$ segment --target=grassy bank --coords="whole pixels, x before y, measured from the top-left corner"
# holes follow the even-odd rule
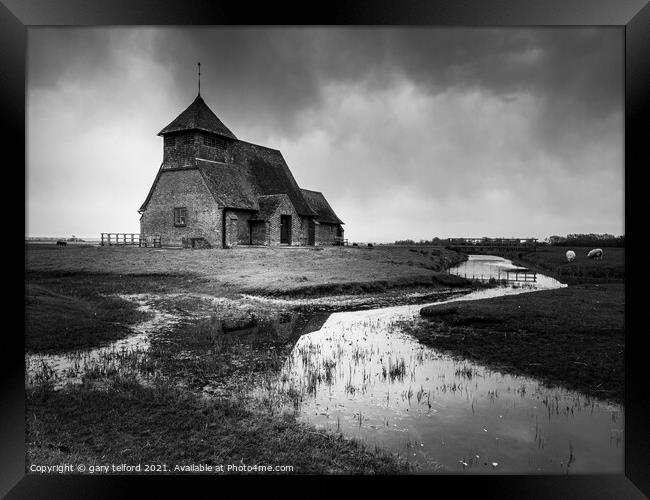
[[[161,274],[153,275],[121,275],[105,273],[71,272],[63,271],[39,272],[27,271],[25,293],[25,347],[27,352],[60,352],[72,349],[91,348],[125,337],[131,333],[131,325],[147,318],[147,313],[139,310],[134,302],[121,299],[117,294],[143,293],[152,291],[167,292],[182,289],[191,277],[180,275]]]
[[[163,274],[188,276],[184,288],[220,295],[237,292],[277,295],[296,295],[337,292],[376,291],[393,287],[419,286],[425,283],[434,286],[449,278],[441,271],[463,260],[464,256],[440,247],[421,249],[385,246],[368,247],[276,248],[245,248],[184,250],[123,247],[98,247],[88,246],[58,247],[54,245],[26,245],[26,269],[33,273],[73,273],[100,274],[109,272],[119,275]]]
[[[559,384],[597,397],[611,399],[622,404],[624,397],[624,313],[625,297],[623,284],[612,283],[601,285],[579,285],[557,290],[542,291],[498,298],[426,307],[421,311],[422,319],[409,327],[410,333],[425,344],[452,354],[469,358],[498,369],[539,378],[550,384]]]
[[[77,289],[59,290],[67,286],[49,288],[41,285],[31,283],[26,286],[25,295],[25,347],[28,352],[45,352],[62,351],[87,347],[92,347],[124,337],[130,333],[130,325],[145,318],[146,314],[137,310],[136,305],[116,297],[102,297],[95,293],[80,296]]]
[[[539,248],[534,252],[514,252],[502,254],[506,258],[512,259],[514,263],[519,264],[555,278],[562,282],[570,285],[577,284],[600,283],[623,283],[625,279],[625,248],[603,248],[603,258],[598,260],[594,259],[589,259],[586,255],[591,248],[583,247],[570,247],[548,246]],[[573,250],[576,254],[575,261],[567,262],[566,255],[567,250]]]

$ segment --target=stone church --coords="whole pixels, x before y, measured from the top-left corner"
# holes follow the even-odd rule
[[[163,246],[208,247],[229,247],[239,245],[330,245],[343,243],[343,223],[335,213],[321,192],[302,189],[297,184],[280,151],[239,140],[221,121],[206,104],[199,94],[192,104],[158,134],[163,137],[163,161],[146,198],[140,209],[141,234],[146,238],[157,237]]]

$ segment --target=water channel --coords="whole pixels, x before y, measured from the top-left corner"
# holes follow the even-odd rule
[[[571,473],[623,473],[623,436],[624,410],[622,406],[559,387],[548,387],[536,379],[499,372],[466,360],[456,359],[420,344],[402,331],[399,323],[416,319],[424,304],[332,313],[320,329],[301,336],[276,379],[254,391],[258,397],[270,397],[274,394],[293,394],[301,401],[293,406],[300,420],[398,453],[415,463],[422,472],[567,474]],[[566,286],[551,278],[537,273],[535,282],[513,283],[474,292],[438,303],[494,297],[509,294],[531,293]],[[473,255],[464,263],[450,271],[455,274],[498,279],[508,270],[517,268],[509,261],[499,257]]]

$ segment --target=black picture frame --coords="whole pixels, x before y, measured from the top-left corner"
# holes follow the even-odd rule
[[[638,272],[640,232],[631,228],[636,213],[642,219],[646,209],[631,192],[643,188],[640,177],[649,164],[647,144],[649,116],[650,64],[650,7],[645,0],[428,0],[400,0],[335,1],[319,4],[305,2],[300,5],[244,2],[169,0],[0,0],[0,105],[3,146],[3,169],[11,186],[25,185],[25,175],[20,175],[18,165],[25,165],[25,101],[27,28],[31,26],[148,25],[267,25],[376,25],[487,26],[618,26],[625,30],[625,203],[626,267],[638,273],[626,279],[626,363],[625,474],[606,476],[446,476],[407,477],[437,495],[446,486],[456,496],[474,492],[485,498],[640,498],[650,494],[650,434],[648,427],[650,400],[643,369],[645,364],[644,327],[635,328],[635,319],[640,316],[642,295],[633,293],[640,283]],[[0,443],[0,493],[8,498],[98,498],[123,496],[131,491],[135,483],[145,482],[150,497],[158,491],[173,492],[177,478],[185,481],[189,477],[59,476],[25,475],[24,430],[24,344],[17,325],[6,329],[2,350],[2,378]],[[8,310],[21,311],[20,296],[12,289],[5,302]],[[220,477],[192,477],[203,484],[236,479]],[[382,486],[385,478],[363,478],[366,486]],[[8,258],[18,253],[18,245],[9,237]],[[247,485],[264,479],[246,479]],[[333,478],[327,477],[328,486],[333,486]]]

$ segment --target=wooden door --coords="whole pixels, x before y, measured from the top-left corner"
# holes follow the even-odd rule
[[[291,244],[291,215],[281,215],[281,226],[280,231],[281,229],[280,242],[282,244]]]

